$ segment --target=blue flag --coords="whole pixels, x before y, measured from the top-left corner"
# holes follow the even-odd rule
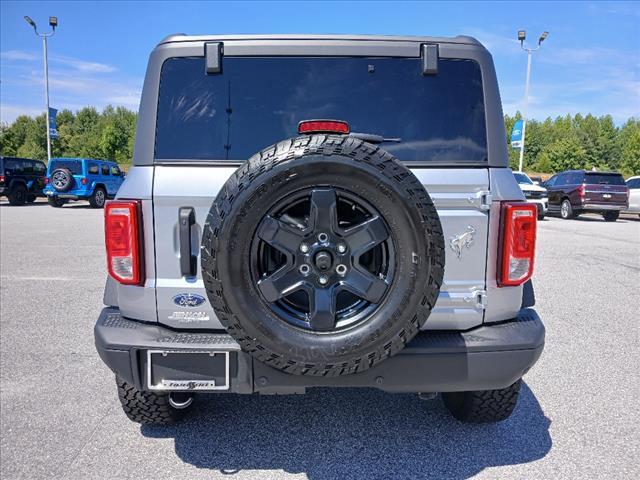
[[[57,109],[56,109],[49,107],[49,130],[50,138],[53,139],[57,139],[58,137],[57,126],[56,121]]]
[[[522,143],[522,139],[523,121],[518,119],[514,124],[511,134],[511,144],[512,148],[517,149],[521,148]]]

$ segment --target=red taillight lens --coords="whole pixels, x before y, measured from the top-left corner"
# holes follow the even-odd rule
[[[586,197],[585,196],[585,184],[583,184],[578,187],[578,195],[582,198]]]
[[[81,181],[82,184],[85,185],[87,184],[87,180],[86,178],[82,178]]]
[[[348,134],[350,131],[349,123],[339,120],[308,120],[306,121],[301,121],[298,126],[298,133],[302,134],[317,133],[331,133]]]
[[[120,283],[130,285],[139,285],[143,283],[142,269],[141,232],[141,214],[139,201],[111,201],[105,205],[105,241],[109,274]]]
[[[48,182],[50,181],[48,177],[45,177],[44,180],[45,185],[50,183]]]
[[[0,182],[3,183],[4,183],[5,179],[4,175],[0,175]]]
[[[537,225],[537,208],[535,204],[506,202],[502,204],[501,215],[501,245],[502,251],[499,257],[498,276],[497,282],[500,287],[520,285],[530,279],[533,273]]]

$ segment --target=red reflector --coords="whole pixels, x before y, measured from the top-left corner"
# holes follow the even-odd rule
[[[82,178],[81,181],[82,184],[85,185],[87,184],[87,180],[86,178]]]
[[[301,121],[298,125],[298,133],[302,134],[315,133],[333,133],[348,134],[350,131],[349,123],[339,120],[307,120],[305,121]]]
[[[49,183],[49,178],[45,177],[44,179],[44,183],[47,184]]]
[[[109,274],[117,281],[123,284],[134,285],[139,285],[143,283],[142,271],[141,232],[140,228],[141,222],[140,201],[112,201],[107,203],[105,207],[105,241]]]
[[[537,225],[537,209],[536,204],[504,202],[501,209],[501,252],[499,258],[497,286],[518,286],[530,279],[533,273]]]

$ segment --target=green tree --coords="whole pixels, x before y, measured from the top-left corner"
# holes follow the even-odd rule
[[[633,118],[624,124],[619,133],[618,144],[620,151],[620,168],[627,176],[640,175],[640,120]]]
[[[576,138],[569,137],[557,140],[545,148],[541,155],[541,162],[550,167],[552,171],[556,172],[565,170],[585,168],[588,161],[588,157],[587,152]]]

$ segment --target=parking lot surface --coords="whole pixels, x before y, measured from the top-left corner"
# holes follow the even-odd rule
[[[547,327],[547,346],[538,364],[526,375],[518,407],[510,419],[499,424],[474,426],[458,423],[447,414],[439,399],[423,402],[415,396],[356,390],[311,390],[305,396],[212,396],[200,398],[186,422],[170,427],[142,427],[127,420],[120,408],[112,375],[94,351],[92,327],[100,309],[105,275],[102,212],[79,202],[56,210],[45,203],[11,208],[3,201],[0,207],[1,256],[0,375],[1,478],[237,478],[266,479],[293,478],[542,478],[638,478],[640,453],[639,350],[640,221],[635,217],[608,224],[594,215],[570,222],[552,218],[539,223],[537,268],[534,278],[538,310]]]

